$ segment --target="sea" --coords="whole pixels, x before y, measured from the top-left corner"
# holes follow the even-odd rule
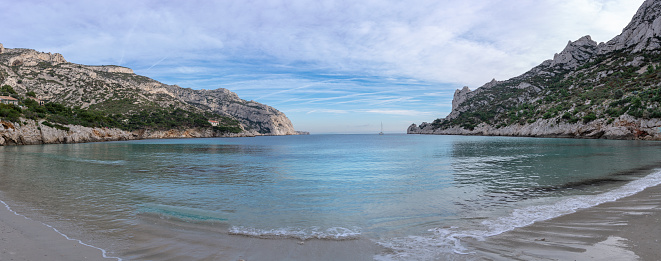
[[[423,135],[364,135],[265,136],[244,138],[165,139],[113,142],[0,147],[0,198],[11,210],[55,228],[64,235],[105,250],[107,256],[119,260],[472,260],[480,256],[466,241],[487,240],[496,235],[638,193],[648,187],[661,184],[661,142],[646,141]]]

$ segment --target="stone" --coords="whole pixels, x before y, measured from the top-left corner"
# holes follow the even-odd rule
[[[19,124],[2,121],[9,126],[13,126],[13,128],[0,128],[0,146],[9,145],[26,145],[49,144],[79,143],[109,141],[115,141],[145,139],[178,138],[196,138],[219,137],[248,137],[255,136],[248,133],[231,134],[216,132],[210,129],[197,129],[197,128],[182,130],[152,131],[139,130],[131,132],[113,128],[94,128],[75,125],[64,125],[69,128],[69,131],[62,130],[43,125],[33,120],[25,119],[19,119],[25,124]]]
[[[15,87],[19,93],[33,91],[40,97],[69,106],[80,106],[86,108],[113,98],[113,93],[123,95],[130,95],[139,102],[154,103],[162,107],[173,107],[202,112],[211,112],[238,120],[244,131],[243,135],[299,135],[285,114],[270,106],[253,101],[247,101],[242,99],[235,93],[223,88],[212,90],[194,90],[173,85],[164,84],[148,78],[135,75],[132,69],[115,65],[93,66],[75,64],[67,62],[61,54],[44,53],[29,49],[3,49],[3,56],[0,56],[0,69],[7,77],[2,84],[8,84]],[[19,75],[34,75],[34,79],[27,79]],[[56,142],[47,136],[48,142]],[[20,64],[20,68],[10,68]],[[69,138],[76,139],[75,135]]]
[[[464,86],[461,90],[459,89],[456,90],[452,101],[452,110],[456,109],[459,105],[465,101],[467,97],[467,94],[472,91],[466,86]]]
[[[551,60],[547,60],[520,76],[501,82],[494,80],[472,91],[467,87],[455,91],[452,103],[452,110],[445,120],[453,120],[465,112],[473,112],[494,101],[493,97],[508,90],[485,91],[494,88],[515,88],[521,90],[518,95],[499,100],[500,104],[511,102],[515,104],[534,104],[545,97],[538,95],[545,87],[536,82],[534,87],[528,79],[553,77],[559,75],[567,78],[584,72],[575,70],[598,55],[606,55],[615,51],[633,54],[626,62],[626,66],[639,67],[646,62],[643,56],[635,53],[645,50],[653,50],[657,52],[661,49],[661,0],[646,0],[639,9],[622,33],[606,43],[597,44],[589,35],[574,41],[569,41],[566,47]],[[557,113],[554,118],[544,119],[538,118],[533,122],[520,123],[496,127],[482,122],[471,130],[456,126],[451,126],[445,129],[436,129],[424,123],[419,126],[411,124],[406,133],[417,134],[476,135],[546,137],[574,137],[599,139],[632,139],[661,140],[661,119],[641,119],[625,114],[609,123],[606,119],[598,119],[587,123],[579,122],[571,124],[564,122]],[[617,73],[612,70],[590,71],[594,76],[592,83]],[[606,65],[615,62],[613,56],[603,61]],[[473,97],[477,98],[470,104],[464,102]],[[592,106],[592,100],[586,100],[584,104]],[[575,85],[573,84],[565,87],[571,90]],[[642,68],[637,72],[646,73]],[[496,113],[504,113],[504,109]]]
[[[599,53],[606,53],[623,49],[632,48],[632,52],[638,52],[644,50],[653,50],[661,47],[661,41],[659,37],[661,36],[661,2],[654,0],[646,0],[641,6],[628,25],[623,29],[622,33],[606,43],[599,44]]]
[[[561,65],[565,69],[573,69],[577,68],[581,64],[589,59],[595,55],[598,51],[597,43],[590,38],[589,34],[573,42],[570,41],[562,52],[558,54],[555,54],[550,66]]]

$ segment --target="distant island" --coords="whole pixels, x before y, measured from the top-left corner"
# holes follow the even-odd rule
[[[0,44],[0,145],[13,145],[81,142],[154,138],[227,137],[239,137],[265,135],[296,135],[309,133],[296,131],[286,115],[272,107],[257,102],[240,99],[236,94],[226,89],[206,90],[195,90],[164,84],[144,76],[137,75],[129,68],[117,66],[93,66],[68,63],[61,54],[44,53],[29,49],[9,49]]]
[[[410,134],[430,134],[553,137],[661,140],[661,1],[648,0],[643,4],[622,33],[606,43],[596,43],[589,35],[569,43],[563,51],[520,76],[504,81],[492,81],[472,91],[467,87],[455,91],[450,115],[437,119],[430,123],[412,124],[406,132]]]

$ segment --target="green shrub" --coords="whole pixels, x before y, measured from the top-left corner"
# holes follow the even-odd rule
[[[59,124],[57,124],[51,123],[47,121],[42,121],[41,124],[46,126],[62,130],[67,131],[71,130],[70,129],[69,127],[63,126]]]
[[[2,85],[4,86],[0,87],[0,93],[3,93],[1,94],[6,95],[17,94],[15,90],[9,85]]]
[[[596,114],[593,112],[591,112],[587,114],[583,117],[583,122],[586,123],[596,120],[597,118]]]

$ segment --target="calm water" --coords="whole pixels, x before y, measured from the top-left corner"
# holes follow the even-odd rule
[[[0,147],[0,189],[4,200],[19,212],[60,228],[63,232],[109,250],[112,254],[127,259],[218,259],[269,256],[275,248],[277,259],[310,259],[336,247],[347,249],[361,245],[353,259],[409,259],[460,258],[471,251],[461,244],[461,237],[485,238],[521,226],[634,193],[642,188],[661,182],[655,169],[661,165],[660,142],[487,137],[393,135],[312,135],[250,138],[157,140],[59,145]]]

